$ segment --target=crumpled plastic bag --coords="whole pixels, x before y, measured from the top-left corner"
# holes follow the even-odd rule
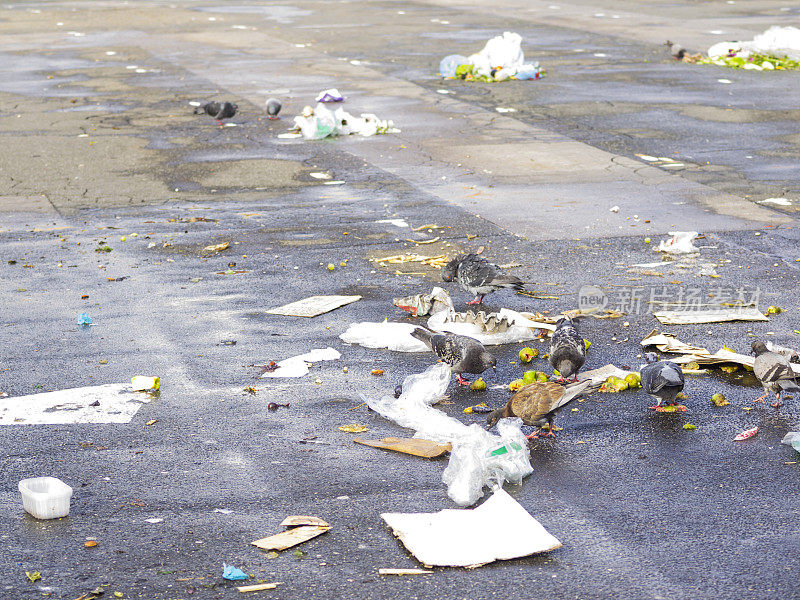
[[[800,452],[800,432],[788,432],[784,437],[781,442],[783,444],[789,445],[797,451]]]
[[[530,464],[528,445],[521,431],[522,420],[518,419],[502,419],[497,426],[500,435],[493,434],[476,424],[468,426],[431,406],[444,396],[452,376],[450,370],[446,365],[439,363],[418,374],[407,377],[402,384],[403,391],[399,398],[388,395],[376,400],[361,396],[371,409],[402,426],[416,430],[414,437],[428,439],[440,443],[452,443],[451,459],[443,474],[442,480],[448,487],[448,496],[459,505],[466,506],[473,504],[481,497],[484,486],[502,485],[505,480],[517,484],[533,470]]]
[[[327,103],[332,102],[340,102],[344,101],[344,98],[336,88],[332,88],[321,91],[316,98],[317,102]]]
[[[669,233],[670,239],[660,241],[657,251],[672,254],[692,254],[699,253],[699,249],[693,245],[692,241],[698,237],[698,232],[692,231],[674,231]]]
[[[470,64],[468,58],[462,55],[455,54],[447,56],[440,61],[439,70],[440,75],[445,78],[451,78],[456,76],[456,70],[460,65]]]
[[[233,581],[249,579],[249,576],[240,569],[232,565],[223,564],[223,573],[222,578]]]
[[[332,112],[321,103],[318,103],[315,108],[305,107],[301,115],[294,117],[295,126],[299,129],[305,139],[314,140],[322,139],[332,135],[336,135],[337,123],[333,112]]]
[[[369,348],[383,348],[403,352],[426,352],[430,349],[420,340],[409,335],[417,326],[409,323],[373,322],[358,322],[350,325],[346,331],[339,336],[344,343],[357,344]]]
[[[454,308],[452,301],[448,292],[440,287],[436,286],[427,294],[418,294],[401,298],[393,298],[393,304],[415,316],[422,316],[437,313],[443,310],[453,310]]]

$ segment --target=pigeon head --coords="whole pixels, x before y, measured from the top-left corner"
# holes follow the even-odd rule
[[[646,364],[651,364],[658,361],[658,356],[653,352],[649,352],[644,355],[644,356]]]
[[[486,429],[489,430],[499,421],[502,416],[502,410],[495,410],[487,416],[487,424]]]
[[[465,255],[463,254],[459,254],[453,259],[445,265],[442,269],[441,277],[444,282],[452,282],[456,275],[459,266],[461,262]]]
[[[566,327],[572,327],[577,329],[576,324],[569,316],[563,316],[558,319],[556,323],[557,329],[560,329]]]
[[[768,352],[766,345],[761,341],[757,340],[752,343],[752,349],[751,353],[757,356],[764,353]]]

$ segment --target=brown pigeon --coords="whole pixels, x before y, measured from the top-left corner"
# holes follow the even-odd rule
[[[520,417],[525,425],[542,427],[545,421],[548,425],[548,431],[543,435],[554,437],[553,428],[553,418],[558,410],[586,389],[591,384],[591,380],[585,380],[576,385],[566,386],[553,382],[536,382],[524,386],[517,391],[503,408],[495,410],[487,416],[487,430],[495,425],[499,419],[509,417]],[[538,438],[540,431],[527,435],[528,439]]]

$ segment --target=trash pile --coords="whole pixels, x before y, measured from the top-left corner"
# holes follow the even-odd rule
[[[496,82],[509,79],[526,80],[533,80],[542,78],[545,74],[545,70],[539,66],[539,62],[525,63],[524,55],[521,49],[522,38],[518,33],[504,32],[502,36],[497,36],[489,40],[481,51],[468,57],[456,54],[447,56],[440,62],[439,73],[444,78],[456,78],[471,81]]]
[[[294,127],[287,133],[281,134],[277,137],[287,139],[301,137],[308,140],[317,140],[329,137],[343,136],[355,134],[367,137],[379,134],[394,133],[400,133],[391,120],[383,120],[371,113],[363,113],[357,118],[339,106],[334,112],[327,108],[326,103],[343,102],[345,98],[335,89],[321,91],[317,98],[318,102],[315,107],[308,106],[304,107],[300,115],[294,117]]]
[[[667,42],[675,58],[684,62],[715,65],[759,71],[784,70],[800,70],[800,29],[791,26],[787,27],[774,26],[748,41],[731,41],[719,42],[711,46],[706,57],[699,53],[695,54],[687,53],[680,45]]]

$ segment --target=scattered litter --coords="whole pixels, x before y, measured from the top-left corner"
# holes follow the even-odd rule
[[[720,42],[711,46],[708,51],[708,58],[700,61],[705,64],[709,64],[754,70],[777,70],[800,69],[800,29],[791,26],[785,27],[774,26],[755,36],[753,40],[737,42]]]
[[[688,231],[676,231],[669,232],[670,238],[666,240],[662,240],[659,244],[657,251],[672,254],[694,254],[699,253],[699,249],[693,245],[692,241],[698,237],[698,232]]]
[[[159,390],[161,385],[160,378],[156,376],[134,376],[131,380],[131,386],[134,391],[142,391]]]
[[[495,110],[499,113],[503,114],[506,113],[510,113],[517,112],[517,109],[513,108],[500,107],[496,107]]]
[[[25,573],[30,582],[35,582],[41,579],[41,575],[39,571],[26,571]]]
[[[250,579],[249,576],[240,569],[232,565],[224,564],[222,578],[233,581]]]
[[[87,326],[92,324],[92,319],[87,313],[84,312],[79,315],[77,322],[79,326]]]
[[[696,428],[696,426],[690,423],[684,423],[683,428],[685,430],[695,430]]]
[[[403,219],[381,219],[374,222],[381,224],[390,224],[400,228],[408,228],[409,224]]]
[[[392,323],[384,321],[380,323],[372,322],[360,322],[351,324],[346,331],[339,336],[342,341],[349,344],[357,344],[367,348],[385,348],[391,350],[403,352],[426,352],[430,349],[421,341],[409,335],[417,328],[417,325],[406,323]]]
[[[285,359],[275,364],[274,369],[271,363],[266,368],[265,372],[260,375],[260,378],[295,378],[305,376],[309,371],[309,365],[317,362],[337,360],[342,356],[338,351],[330,347],[324,349],[315,349],[304,354]]]
[[[754,428],[746,430],[738,434],[734,439],[734,441],[741,441],[749,439],[753,437],[758,433],[759,429],[758,427],[754,427]]]
[[[614,206],[612,206],[609,210],[609,212],[616,213],[618,213],[620,209],[620,207],[616,205]]]
[[[345,181],[341,180],[336,180],[332,181],[327,181],[322,184],[324,185],[342,185],[346,183]]]
[[[336,88],[330,88],[319,93],[315,100],[322,103],[330,103],[341,102],[345,99]]]
[[[488,388],[485,382],[480,376],[472,382],[469,386],[471,390],[476,391],[484,391]]]
[[[129,423],[141,406],[151,401],[150,396],[135,392],[130,384],[105,384],[105,385],[76,388],[58,391],[0,399],[0,425],[28,425],[82,423]]]
[[[432,314],[427,323],[428,328],[440,332],[444,331],[472,337],[485,345],[496,345],[521,342],[536,338],[541,330],[555,330],[555,320],[541,315],[536,315],[529,313],[521,313],[507,309],[501,309],[498,313],[471,312],[457,313],[450,311],[443,311]]]
[[[694,310],[678,311],[659,311],[653,312],[653,316],[661,323],[665,325],[674,325],[693,324],[716,323],[736,321],[769,321],[769,318],[763,314],[755,307],[747,307],[743,306],[724,310],[714,310],[698,311]]]
[[[468,426],[431,406],[444,396],[452,375],[446,364],[439,363],[430,367],[422,373],[404,378],[401,397],[395,398],[393,394],[374,400],[361,396],[370,408],[401,426],[416,430],[415,436],[443,444],[452,443],[452,449],[449,463],[442,476],[443,482],[448,485],[448,494],[458,505],[473,505],[482,495],[484,485],[502,485],[504,480],[517,484],[532,472],[525,438],[521,431],[521,419],[503,419],[498,425],[499,436],[491,433],[476,424]],[[491,451],[504,446],[514,450],[501,455],[493,455]]]
[[[39,477],[20,480],[18,484],[18,489],[22,497],[23,509],[37,519],[53,519],[65,517],[69,514],[71,497],[73,493],[73,488],[56,477]]]
[[[227,514],[225,515],[230,514],[234,511],[230,509],[225,509],[217,508],[212,511],[216,513]]]
[[[779,197],[775,198],[768,198],[761,200],[757,201],[757,203],[764,204],[773,204],[781,206],[791,206],[793,205],[792,201],[786,198]]]
[[[314,108],[306,106],[300,115],[294,117],[294,128],[293,133],[300,133],[305,139],[316,140],[343,135],[357,134],[367,137],[378,134],[395,133],[400,133],[391,120],[381,120],[376,115],[369,113],[363,113],[357,118],[340,107],[333,112],[322,103],[318,103]]]
[[[322,172],[310,172],[309,176],[316,179],[330,180],[332,177],[330,174]]]
[[[252,544],[263,550],[274,550],[281,551],[307,541],[324,533],[331,529],[330,525],[317,517],[289,517],[281,523],[282,526],[293,527],[283,532],[261,539],[252,542]]]
[[[351,303],[359,300],[363,297],[359,295],[348,296],[328,295],[321,295],[310,297],[278,307],[267,310],[266,313],[271,314],[287,316],[309,317],[315,317]]]
[[[271,583],[256,584],[245,586],[239,586],[235,589],[242,593],[260,591],[274,589],[283,582],[273,582]]]
[[[398,307],[414,316],[421,316],[436,313],[442,310],[455,310],[452,301],[448,292],[442,288],[438,287],[434,287],[429,294],[419,294],[402,298],[397,298],[393,299],[393,304]]]
[[[452,445],[448,443],[446,444],[440,444],[430,440],[418,438],[405,438],[387,437],[380,440],[367,440],[360,438],[354,438],[354,442],[360,444],[376,448],[391,450],[420,457],[429,458],[436,458],[451,451]]]
[[[350,433],[362,433],[368,431],[369,429],[367,426],[358,424],[350,424],[346,425],[338,426],[338,430],[343,432]]]
[[[203,247],[203,253],[205,254],[222,252],[228,248],[231,242],[225,242],[223,243]]]
[[[381,516],[408,550],[425,566],[449,566],[476,567],[498,560],[506,560],[548,551],[562,547],[561,542],[553,536],[516,501],[502,489],[497,489],[488,500],[475,509],[446,509],[436,513],[382,513]]]
[[[386,264],[401,264],[411,262],[419,262],[424,265],[428,265],[437,268],[442,268],[448,261],[448,256],[445,254],[434,256],[425,256],[413,252],[411,253],[399,254],[381,258],[371,258],[370,262],[376,262],[381,266],[386,266]]]
[[[162,518],[147,518],[149,519],[145,519],[145,522],[152,523],[150,524],[155,524],[163,522],[165,520]]]
[[[282,139],[298,139],[303,138],[303,134],[299,132],[286,132],[277,135],[277,138]]]
[[[497,36],[489,40],[481,51],[468,57],[457,55],[449,55],[440,62],[439,69],[440,75],[444,78],[458,78],[470,81],[482,81],[486,82],[501,81],[512,78],[521,80],[534,79],[539,79],[545,75],[545,71],[540,67],[538,62],[530,63],[525,63],[524,55],[521,49],[522,38],[518,33],[504,32],[503,36]]]
[[[433,574],[434,571],[422,569],[408,568],[380,568],[378,572],[380,576],[381,575],[405,575],[428,574]]]
[[[788,432],[784,437],[781,442],[783,444],[789,445],[797,451],[800,452],[800,432]]]
[[[483,403],[475,405],[465,408],[463,412],[467,414],[471,414],[475,413],[482,414],[486,414],[492,412],[492,408],[487,405],[489,404]],[[485,390],[485,383],[484,388]]]

